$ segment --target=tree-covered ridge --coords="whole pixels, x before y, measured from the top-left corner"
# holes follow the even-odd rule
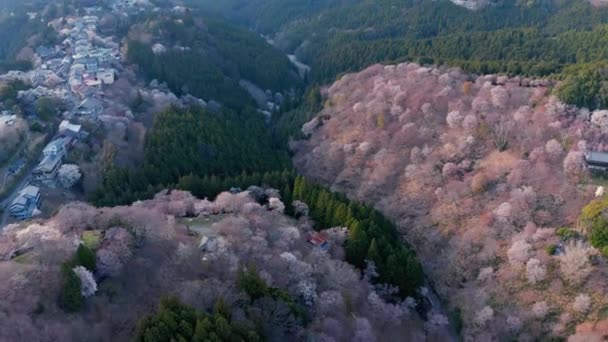
[[[181,177],[188,175],[196,175],[201,177],[213,175],[220,177],[238,175],[244,172],[262,172],[286,169],[290,163],[287,154],[283,149],[277,149],[273,147],[262,116],[254,112],[247,112],[240,114],[227,110],[220,113],[215,113],[196,107],[185,109],[172,108],[157,115],[153,128],[148,134],[144,154],[144,160],[141,167],[133,171],[116,168],[112,168],[106,171],[102,185],[93,198],[97,205],[110,205],[130,203],[136,200],[150,197],[160,189],[177,184]]]
[[[396,286],[401,296],[413,296],[424,281],[423,271],[413,251],[404,245],[394,224],[375,209],[367,205],[351,201],[344,195],[331,192],[319,185],[309,181],[300,176],[296,177],[293,172],[279,172],[244,174],[234,177],[200,177],[191,174],[180,179],[177,188],[188,191],[201,198],[205,197],[213,198],[223,190],[236,187],[243,189],[253,186],[266,186],[281,190],[281,198],[286,205],[286,213],[293,214],[292,201],[302,201],[310,207],[309,215],[315,222],[317,231],[335,227],[348,227],[349,234],[346,244],[346,260],[361,270],[366,268],[369,262],[373,262],[378,274],[376,282]]]
[[[129,42],[128,55],[129,62],[139,65],[144,75],[148,80],[155,79],[166,82],[171,90],[177,94],[189,93],[206,100],[214,99],[231,108],[241,109],[255,104],[250,95],[238,85],[241,79],[249,80],[263,89],[269,89],[276,93],[300,86],[300,81],[289,59],[270,45],[262,38],[250,31],[229,25],[220,20],[202,17],[197,13],[189,13],[182,16],[154,16],[148,19],[144,25],[136,25],[132,31],[137,32],[142,30],[154,35],[154,41],[165,45],[166,51],[161,53],[154,53],[149,42],[144,43],[135,39]]]
[[[271,34],[276,32],[277,28],[288,24],[297,19],[310,17],[328,9],[346,4],[352,4],[357,2],[357,0],[311,0],[307,1],[295,0],[281,0],[277,1],[259,0],[227,0],[223,1],[203,0],[189,0],[188,3],[193,6],[200,7],[210,12],[222,14],[243,25],[250,27],[263,34]]]
[[[166,83],[171,90],[178,95],[186,93],[208,100],[213,99],[229,107],[239,109],[256,104],[244,89],[239,86],[238,82],[225,76],[219,67],[209,60],[208,56],[192,51],[171,50],[159,55],[154,54],[150,45],[133,41],[129,43],[128,58],[130,62],[138,65],[148,80],[156,79]]]
[[[35,35],[34,41],[42,45],[50,45],[56,43],[56,33],[52,28],[48,27],[38,20],[32,20],[24,13],[19,12],[0,21],[0,71],[5,72],[16,69],[20,70],[32,66],[25,62],[16,63],[15,59],[20,50],[28,44],[28,39]]]
[[[310,79],[319,83],[332,82],[337,75],[363,69],[371,64],[410,61],[430,64],[459,66],[469,72],[484,74],[489,73],[505,73],[510,75],[549,76],[564,78],[571,76],[569,88],[592,88],[591,101],[595,107],[602,101],[597,98],[594,86],[584,81],[585,75],[562,74],[569,66],[607,61],[608,55],[606,40],[608,8],[594,7],[587,1],[536,1],[530,2],[498,1],[478,11],[470,11],[447,1],[384,0],[378,1],[335,1],[323,6],[316,2],[292,4],[274,0],[256,1],[256,5],[236,0],[220,5],[211,5],[210,1],[198,0],[199,5],[211,11],[219,11],[234,20],[269,34],[274,34],[277,45],[283,49],[297,53],[298,57],[312,67]],[[562,94],[562,99],[572,104],[590,105],[590,100],[581,94]],[[284,11],[293,14],[276,21],[279,4],[283,5]],[[266,27],[261,22],[272,23]]]

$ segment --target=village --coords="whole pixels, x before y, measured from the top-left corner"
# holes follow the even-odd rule
[[[13,182],[12,192],[4,193],[4,202],[0,201],[2,207],[0,225],[4,225],[11,218],[21,220],[31,218],[40,214],[40,207],[45,200],[43,191],[64,191],[75,185],[83,176],[78,165],[66,163],[71,150],[76,143],[87,139],[89,133],[82,127],[98,127],[106,120],[104,111],[112,101],[106,97],[106,92],[111,89],[122,70],[120,44],[113,36],[103,36],[98,32],[99,16],[104,10],[98,7],[85,8],[85,15],[61,18],[49,23],[56,32],[62,42],[56,46],[36,46],[34,68],[29,71],[12,71],[0,76],[0,82],[26,84],[28,89],[18,90],[17,99],[22,107],[32,109],[23,113],[32,131],[41,125],[42,103],[62,103],[55,112],[60,116],[59,120],[50,120],[55,126],[50,128],[44,138],[38,137],[43,147],[33,160],[27,160],[25,153],[27,146],[15,152],[5,169],[1,185]],[[119,15],[141,10],[137,1],[118,0],[112,6],[112,11]],[[0,129],[15,129],[20,118],[9,108],[0,113]],[[38,135],[27,133],[24,139],[24,145],[36,139]]]

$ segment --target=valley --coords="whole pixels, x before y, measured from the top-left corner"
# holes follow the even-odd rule
[[[606,40],[608,9],[599,1],[550,1],[276,0],[129,0],[44,2],[0,3],[0,8],[0,125],[0,298],[0,341],[362,341],[600,341],[608,339],[608,266],[608,200],[605,193],[608,152],[608,84]]]

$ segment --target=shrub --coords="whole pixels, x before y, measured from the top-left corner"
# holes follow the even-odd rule
[[[608,197],[606,198],[598,198],[593,200],[584,207],[583,208],[579,218],[583,223],[589,223],[600,215],[603,210],[608,206]]]
[[[45,128],[40,123],[36,121],[37,122],[33,122],[30,126],[30,130],[34,132],[38,132],[42,133],[45,132]]]
[[[62,286],[60,296],[60,307],[67,312],[78,312],[82,307],[84,302],[84,298],[81,293],[81,282],[79,277],[72,269],[68,262],[62,266]]]
[[[599,216],[592,222],[590,232],[590,241],[592,245],[597,248],[601,248],[608,245],[608,223],[603,216]]]
[[[83,244],[80,244],[76,252],[74,259],[74,266],[83,266],[87,269],[91,271],[95,271],[96,267],[96,256],[94,252],[90,248]]]
[[[564,240],[566,240],[572,238],[576,238],[578,235],[578,233],[566,227],[562,227],[562,228],[557,229],[556,234],[558,236]]]
[[[489,184],[489,180],[487,176],[483,173],[477,173],[471,180],[471,191],[475,194],[479,194],[484,192],[487,188]]]
[[[548,255],[554,255],[557,250],[557,245],[553,244],[546,247],[545,250],[546,251]]]

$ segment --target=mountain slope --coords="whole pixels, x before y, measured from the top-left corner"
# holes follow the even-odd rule
[[[578,213],[595,193],[594,180],[584,171],[582,151],[604,149],[605,112],[594,112],[590,124],[588,111],[569,107],[548,95],[547,82],[518,78],[468,75],[456,69],[421,67],[412,63],[394,66],[375,65],[359,73],[345,75],[328,89],[325,108],[302,129],[310,138],[292,144],[296,168],[299,172],[351,197],[372,204],[397,222],[402,232],[420,256],[435,287],[455,312],[459,312],[465,324],[464,337],[471,340],[528,339],[566,336],[573,333],[575,324],[602,318],[602,309],[608,304],[602,294],[607,285],[604,262],[596,262],[597,250],[588,245],[593,242],[579,223]]]
[[[10,226],[0,235],[0,318],[0,339],[4,341],[32,340],[49,341],[111,340],[116,341],[150,340],[161,341],[203,334],[216,324],[223,340],[232,340],[225,323],[214,321],[195,325],[189,318],[177,319],[186,309],[156,318],[150,316],[162,296],[172,295],[198,312],[213,315],[219,312],[231,323],[229,328],[255,332],[265,341],[341,340],[419,340],[426,337],[446,340],[442,326],[446,323],[442,316],[425,326],[408,300],[402,305],[385,302],[367,279],[343,260],[342,244],[344,235],[339,228],[326,233],[331,246],[327,252],[321,252],[306,242],[313,228],[306,216],[297,221],[283,215],[277,198],[261,206],[253,197],[255,193],[268,197],[277,191],[258,190],[236,194],[223,193],[213,202],[196,199],[184,191],[160,192],[154,199],[127,206],[111,208],[95,208],[82,203],[69,204],[50,220]],[[80,276],[70,288],[61,272],[69,274],[72,266],[84,262],[86,269],[78,268]],[[73,314],[65,314],[57,304],[66,305],[65,293],[71,293]],[[94,254],[82,247],[76,252],[79,241],[84,241]],[[84,291],[85,298],[71,288]]]

